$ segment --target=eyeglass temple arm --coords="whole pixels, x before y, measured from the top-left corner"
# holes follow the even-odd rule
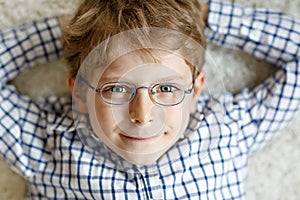
[[[97,91],[97,89],[90,84],[87,80],[80,75],[79,76],[79,80],[83,81],[86,85],[92,89],[92,90]]]
[[[194,81],[193,79],[192,87],[190,89],[186,90],[185,89],[185,94],[191,94],[191,93],[194,88]]]

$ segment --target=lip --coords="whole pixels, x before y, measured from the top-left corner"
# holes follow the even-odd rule
[[[150,137],[145,138],[133,137],[127,135],[121,134],[120,134],[122,138],[123,138],[130,141],[137,142],[149,142],[154,140],[160,137],[162,134],[155,135]]]

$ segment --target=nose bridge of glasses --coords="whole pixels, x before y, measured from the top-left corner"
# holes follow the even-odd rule
[[[141,89],[145,89],[150,90],[152,89],[152,87],[142,86],[138,87],[137,86],[136,91],[137,91]]]
[[[151,90],[152,92],[152,87],[142,86],[139,87],[136,87],[135,90],[135,97],[138,93],[138,90],[145,89],[143,90],[148,90],[146,91],[145,91],[149,96],[152,101],[152,94]]]

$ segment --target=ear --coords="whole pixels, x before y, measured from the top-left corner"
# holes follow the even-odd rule
[[[75,80],[74,78],[68,78],[67,80],[67,84],[68,88],[72,95],[72,97],[75,102],[77,110],[82,113],[86,113],[88,112],[87,108],[86,103],[83,99],[74,92],[74,88]]]
[[[197,74],[197,75],[194,82],[194,89],[193,98],[192,102],[191,113],[194,113],[196,110],[197,102],[200,95],[204,86],[205,82],[205,73],[203,71],[199,71]]]
[[[199,94],[200,95],[204,86],[205,80],[205,73],[203,71],[199,71],[197,74],[196,79],[195,77],[194,88],[194,97],[196,97],[198,101]]]

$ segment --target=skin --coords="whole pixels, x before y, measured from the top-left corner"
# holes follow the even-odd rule
[[[189,119],[189,115],[195,111],[197,101],[203,87],[205,79],[204,72],[199,72],[195,80],[193,93],[186,95],[183,101],[179,104],[175,106],[161,106],[152,101],[146,89],[139,89],[135,97],[129,104],[123,105],[113,105],[103,102],[98,93],[88,89],[87,96],[87,102],[82,101],[79,97],[73,94],[73,97],[79,110],[84,113],[88,113],[91,120],[92,127],[97,137],[115,152],[126,160],[133,164],[144,165],[152,164],[175,143],[182,135],[187,127]],[[103,73],[99,81],[98,87],[105,82],[124,81],[130,82],[138,87],[143,86],[149,87],[152,84],[168,79],[168,82],[173,82],[183,84],[187,90],[192,87],[192,76],[191,69],[182,58],[172,54],[167,54],[160,56],[159,63],[155,63],[151,58],[142,56],[137,53],[129,53],[128,55],[120,57],[111,64]],[[67,80],[68,86],[71,93],[73,91],[75,80],[71,78]]]

